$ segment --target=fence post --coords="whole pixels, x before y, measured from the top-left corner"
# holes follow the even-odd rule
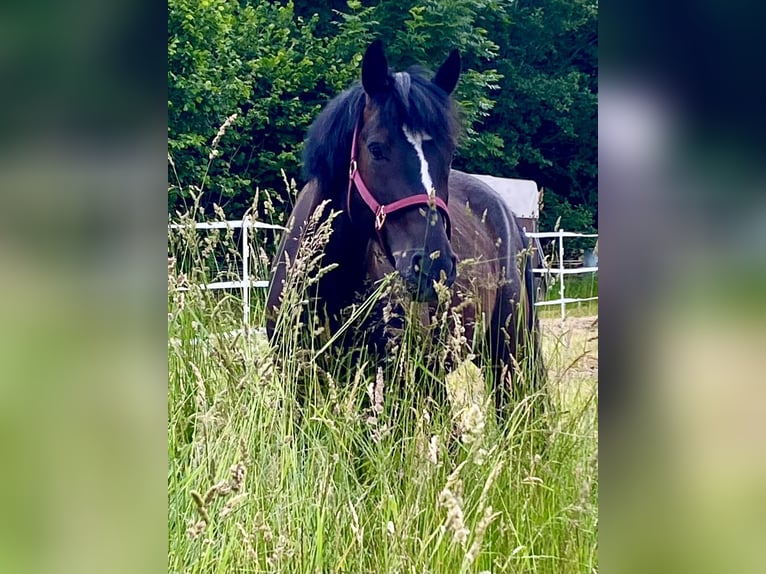
[[[564,300],[565,296],[564,275],[564,261],[563,238],[563,230],[560,229],[558,238],[559,242],[559,268],[560,272],[559,277],[560,282],[561,316],[562,323],[565,319],[565,313],[566,305]]]
[[[250,301],[250,288],[249,265],[249,250],[248,230],[250,219],[248,215],[243,218],[242,233],[242,253],[243,265],[242,269],[243,289],[243,323],[246,329],[249,327]]]

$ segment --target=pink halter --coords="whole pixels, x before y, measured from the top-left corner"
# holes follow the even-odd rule
[[[416,205],[426,205],[430,208],[437,208],[442,211],[445,218],[448,238],[451,234],[451,224],[447,205],[441,198],[437,197],[433,188],[430,193],[418,194],[403,198],[388,204],[382,205],[376,200],[364,182],[359,172],[356,158],[357,154],[357,128],[355,128],[352,141],[348,191],[347,196],[347,210],[350,218],[350,208],[352,188],[356,186],[360,196],[373,213],[375,217],[375,229],[383,246],[381,231],[388,214]]]

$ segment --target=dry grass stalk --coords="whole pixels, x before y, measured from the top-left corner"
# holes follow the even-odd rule
[[[437,467],[441,466],[441,462],[438,455],[439,451],[439,437],[436,435],[432,435],[429,442],[428,453],[428,459],[433,465]]]
[[[460,472],[466,463],[464,460],[449,476],[445,486],[439,495],[438,503],[447,510],[447,516],[442,527],[443,531],[451,530],[453,534],[453,541],[465,546],[470,530],[465,526],[464,515],[462,508],[463,503],[462,496],[462,482],[459,477]]]
[[[463,501],[461,496],[448,487],[445,487],[439,495],[439,504],[447,509],[447,516],[443,528],[446,530],[452,530],[453,534],[453,541],[454,541],[464,546],[470,533],[464,522],[464,514],[462,508]],[[457,486],[461,486],[460,482]]]
[[[485,533],[489,525],[500,513],[493,513],[493,510],[491,506],[486,506],[482,516],[474,530],[474,535],[472,543],[464,558],[464,565],[470,566],[474,563],[480,551],[484,536]]]
[[[218,146],[222,137],[225,133],[227,129],[234,121],[237,117],[236,112],[226,118],[223,124],[221,125],[212,142],[211,147],[209,154],[209,160],[213,161],[212,160],[219,155]]]

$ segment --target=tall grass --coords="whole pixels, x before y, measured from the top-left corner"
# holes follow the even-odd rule
[[[277,328],[279,343],[272,346],[258,330],[230,331],[241,326],[239,297],[199,288],[212,277],[208,263],[215,252],[236,268],[239,249],[230,229],[199,236],[190,223],[200,215],[194,206],[178,219],[187,225],[170,233],[168,279],[168,460],[168,556],[170,572],[335,572],[364,573],[595,572],[597,568],[597,407],[595,375],[580,366],[595,357],[592,343],[582,333],[546,333],[543,345],[550,375],[547,389],[555,405],[545,435],[532,416],[532,400],[519,400],[501,428],[495,420],[487,373],[468,359],[471,348],[445,307],[443,315],[452,327],[449,339],[437,341],[411,320],[387,363],[378,365],[361,345],[353,355],[334,355],[324,327],[299,311],[305,305],[306,273],[293,275]],[[321,270],[322,225],[317,221],[316,243],[295,264]],[[448,396],[441,402],[429,401],[420,388],[428,380],[445,383]],[[268,275],[267,262],[259,245],[250,264],[260,278]],[[360,302],[348,320],[358,321],[369,313],[372,302]],[[376,295],[378,304],[395,295],[395,284],[383,284]],[[263,321],[263,294],[252,303],[253,322]]]
[[[256,332],[222,336],[238,319],[238,298],[198,289],[206,274],[192,266],[183,273],[173,264],[169,269],[169,414],[168,425],[169,567],[171,572],[586,572],[596,570],[596,412],[594,379],[574,379],[564,365],[585,342],[545,345],[553,377],[549,386],[558,403],[553,428],[544,449],[535,452],[524,403],[518,404],[504,430],[496,427],[481,374],[468,362],[448,376],[453,401],[440,407],[426,402],[412,385],[412,373],[425,359],[417,349],[400,349],[395,369],[338,369],[328,374],[290,345],[276,357],[265,339]],[[172,250],[200,257],[209,242],[187,229],[178,233]],[[294,392],[298,383],[314,387],[299,416]],[[262,302],[253,309],[257,317],[263,313]],[[224,231],[216,241],[229,242]]]
[[[565,285],[565,297],[578,298],[598,297],[598,272],[579,275],[566,275],[564,279]],[[598,300],[567,304],[566,311],[567,316],[580,317],[598,315]],[[552,301],[560,298],[559,280],[557,277],[547,288],[544,299],[546,301]],[[560,316],[560,308],[556,305],[539,307],[540,317],[551,318]]]

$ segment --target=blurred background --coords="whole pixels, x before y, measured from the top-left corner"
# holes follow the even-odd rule
[[[166,557],[166,352],[163,315],[166,304],[166,156],[165,9],[160,3],[74,1],[66,2],[3,2],[0,12],[0,364],[0,572],[133,572],[164,571]]]
[[[134,572],[166,569],[166,326],[162,308],[167,304],[167,23],[165,7],[146,2],[5,3],[0,9],[0,310],[0,485],[0,570],[12,572]],[[766,124],[760,5],[743,2],[600,2],[599,6],[599,186],[601,378],[601,560],[605,571],[763,572],[766,487],[765,307],[766,283]],[[544,11],[545,1],[506,3]]]
[[[680,572],[763,571],[766,561],[763,504],[766,500],[766,390],[764,386],[766,335],[766,152],[763,73],[760,58],[762,7],[747,2],[601,2],[600,7],[599,68],[599,179],[601,292],[600,387],[600,532],[602,568],[606,571],[634,572],[657,571]]]

